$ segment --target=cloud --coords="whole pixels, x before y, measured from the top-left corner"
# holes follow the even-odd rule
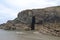
[[[16,12],[12,9],[7,7],[2,4],[0,4],[0,13],[3,13],[5,15],[10,15],[15,16],[16,14],[15,15]]]
[[[60,2],[56,0],[52,1],[53,0],[49,1],[51,0],[7,0],[5,1],[11,5],[13,5],[17,7],[28,8],[35,8],[42,7],[53,6],[57,5],[57,2]]]
[[[7,21],[8,20],[14,19],[17,15],[17,11],[16,13],[13,9],[7,7],[4,5],[0,3],[0,23],[3,23]]]
[[[14,11],[15,12],[14,10],[7,7],[2,4],[0,4],[0,13],[8,14],[13,15],[15,15]]]
[[[41,8],[53,6],[55,6],[59,5],[60,1],[60,0],[5,0],[5,3],[11,5],[9,6],[14,6],[12,7],[16,8],[17,12],[21,11],[22,10],[28,9]]]
[[[18,12],[22,10],[29,9],[33,9],[42,8],[46,7],[55,6],[59,5],[60,1],[58,0],[5,0],[5,3],[11,5],[9,6],[13,6],[17,11]]]

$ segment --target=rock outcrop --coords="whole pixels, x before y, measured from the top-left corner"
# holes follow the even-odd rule
[[[42,9],[34,9],[28,10],[24,10],[18,13],[17,19],[16,17],[14,20],[10,20],[6,22],[8,23],[2,24],[0,25],[2,29],[13,30],[31,30],[32,17],[35,16],[35,22],[36,20],[35,25],[35,30],[39,31],[40,32],[45,34],[49,34],[57,36],[60,36],[60,6],[56,6],[54,7],[50,7]]]
[[[60,19],[60,10],[59,12],[60,8],[59,6],[57,7],[53,7],[42,9],[36,9],[28,10],[24,10],[20,12],[19,12],[18,16],[18,20],[24,23],[31,23],[32,17],[33,16],[35,16],[36,20],[36,23],[40,23],[41,21],[45,21],[46,23],[46,21],[50,22],[54,22],[56,20],[58,23]]]

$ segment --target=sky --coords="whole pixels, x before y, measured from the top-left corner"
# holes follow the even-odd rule
[[[60,0],[0,0],[0,24],[5,23],[9,20],[12,20],[16,18],[19,11],[20,13],[22,10],[31,9],[43,8],[47,7],[56,6],[60,6]]]

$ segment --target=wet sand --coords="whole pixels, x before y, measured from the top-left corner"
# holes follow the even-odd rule
[[[60,37],[54,37],[56,36],[42,34],[36,31],[11,31],[1,30],[0,28],[0,40],[60,40]]]

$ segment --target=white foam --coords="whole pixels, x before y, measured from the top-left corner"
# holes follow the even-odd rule
[[[39,33],[38,31],[36,31],[32,33],[36,34],[40,34]]]
[[[24,32],[15,32],[18,34],[27,34]]]

